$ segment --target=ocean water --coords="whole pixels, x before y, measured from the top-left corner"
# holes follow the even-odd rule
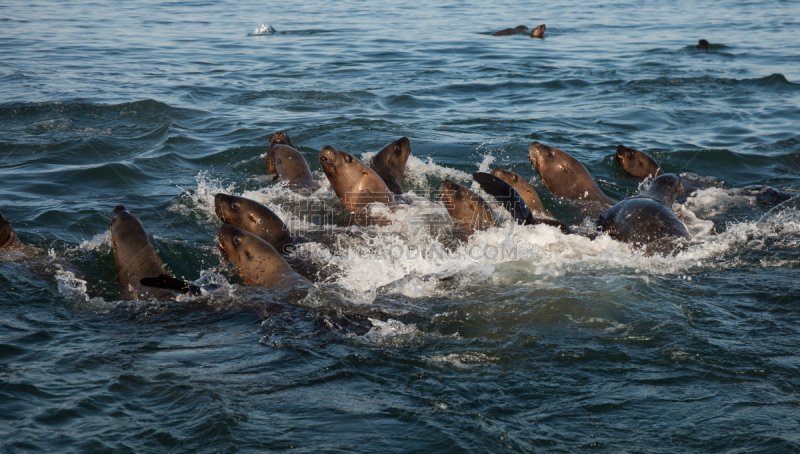
[[[0,5],[0,208],[23,241],[42,251],[27,258],[5,254],[0,263],[0,449],[4,452],[221,452],[283,450],[298,452],[800,452],[800,199],[769,208],[733,190],[756,183],[800,193],[800,2],[788,1],[477,2],[161,2],[136,0],[129,2],[8,2]],[[648,257],[606,237],[593,241],[545,226],[520,227],[508,222],[445,248],[426,226],[444,210],[434,198],[443,178],[474,187],[470,174],[500,165],[529,179],[553,214],[575,225],[585,221],[577,207],[549,192],[526,158],[532,140],[559,147],[580,159],[610,197],[635,195],[641,183],[625,175],[613,159],[617,143],[647,151],[667,170],[710,185],[674,208],[693,234],[689,248],[674,257]],[[213,195],[224,191],[258,200],[280,214],[303,243],[295,259],[334,270],[304,296],[245,287],[217,250]],[[319,165],[318,151],[327,144],[365,159],[402,135],[412,141],[405,185],[419,201],[397,213],[391,227],[351,228]],[[118,282],[108,230],[110,211],[120,203],[141,218],[168,269],[178,277],[222,286],[213,293],[167,301],[132,301]],[[285,130],[308,161],[322,189],[308,196],[293,193],[268,179],[264,163],[268,138],[275,130]],[[501,28],[547,23],[545,39],[488,36]],[[701,53],[694,47],[701,37],[712,42],[715,52]],[[266,23],[277,33],[254,33]]]

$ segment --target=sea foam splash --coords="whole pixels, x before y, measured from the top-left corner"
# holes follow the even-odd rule
[[[437,219],[450,219],[439,201],[417,196],[416,191],[435,194],[437,181],[448,178],[466,183],[472,181],[470,174],[411,156],[408,160],[406,175],[409,187],[414,187],[406,195],[411,204],[390,209],[378,205],[375,210],[393,222],[384,226],[358,227],[311,221],[298,206],[317,206],[320,212],[345,212],[326,178],[320,173],[315,174],[321,189],[309,194],[299,194],[279,184],[253,190],[236,191],[234,186],[210,178],[202,171],[197,177],[197,188],[185,190],[173,209],[202,212],[214,219],[213,194],[225,192],[255,200],[267,206],[283,219],[296,237],[323,230],[331,240],[327,242],[310,241],[300,244],[295,253],[306,260],[332,266],[339,271],[325,284],[319,284],[312,288],[303,305],[320,306],[342,299],[355,304],[371,304],[381,294],[398,294],[410,298],[422,298],[438,294],[444,284],[467,288],[489,280],[496,284],[506,282],[518,270],[530,277],[524,285],[544,285],[568,273],[581,273],[615,269],[625,273],[635,270],[647,280],[647,275],[684,275],[699,268],[726,266],[725,256],[750,247],[756,247],[760,238],[800,231],[796,206],[774,212],[768,219],[733,223],[718,234],[713,234],[714,224],[704,217],[715,212],[715,206],[728,204],[733,196],[718,187],[701,190],[683,204],[674,204],[673,209],[686,224],[692,239],[686,248],[670,256],[647,256],[640,250],[602,235],[593,240],[580,235],[565,235],[557,228],[545,225],[519,226],[500,207],[495,211],[505,222],[500,226],[477,232],[459,241],[447,241],[448,225],[430,226]],[[493,158],[487,154],[477,168],[488,170]],[[508,278],[497,274],[499,265],[509,274]],[[374,153],[366,153],[362,157],[367,163]],[[491,199],[477,187],[478,192]]]

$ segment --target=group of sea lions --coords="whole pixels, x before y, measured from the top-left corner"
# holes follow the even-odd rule
[[[602,234],[644,250],[645,254],[674,254],[682,248],[689,237],[688,229],[672,210],[672,204],[685,189],[679,175],[665,173],[654,159],[643,152],[620,145],[616,152],[616,160],[627,173],[639,179],[653,178],[647,189],[634,196],[618,201],[607,196],[580,162],[564,150],[535,141],[529,147],[529,160],[544,183],[556,196],[577,201],[595,215],[596,230],[582,233],[592,239]],[[222,256],[233,264],[245,284],[275,289],[287,289],[308,286],[311,280],[296,271],[288,261],[294,242],[288,227],[271,209],[250,199],[219,193],[214,198],[214,212],[223,223],[218,232],[218,246]],[[370,215],[369,207],[378,204],[394,209],[405,203],[404,172],[411,150],[409,138],[403,137],[382,148],[366,165],[349,153],[325,145],[319,152],[320,165],[342,205],[359,225],[385,224],[391,220]],[[140,220],[120,204],[111,213],[110,232],[119,281],[134,299],[167,298],[174,296],[174,291],[200,293],[200,288],[169,275],[153,246]],[[542,224],[556,227],[566,234],[577,234],[575,230],[552,216],[533,187],[518,174],[498,167],[489,172],[473,173],[474,180],[522,225]],[[501,220],[490,203],[472,190],[450,180],[443,180],[440,199],[458,229],[468,234],[499,225]],[[267,171],[288,188],[302,194],[319,189],[307,162],[285,133],[278,131],[270,137],[266,159]],[[17,237],[6,218],[0,212],[0,250],[21,250],[26,247]],[[794,195],[759,185],[746,195],[770,194],[763,203],[781,203]]]
[[[528,26],[520,25],[514,28],[508,28],[491,33],[491,36],[505,36],[512,35],[520,33],[524,33],[528,31]],[[542,24],[532,29],[529,35],[532,38],[541,38],[546,30],[546,24]]]

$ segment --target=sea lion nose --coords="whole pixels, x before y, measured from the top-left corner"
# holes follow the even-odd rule
[[[118,205],[113,209],[112,214],[112,216],[124,211],[127,211],[125,207],[122,205]]]

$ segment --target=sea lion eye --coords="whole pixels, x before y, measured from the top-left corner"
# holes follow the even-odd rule
[[[633,150],[629,150],[628,152],[628,156],[629,158],[633,158],[634,157],[634,153]]]
[[[515,175],[513,176],[512,177],[512,181],[516,182],[518,181],[518,177],[519,176]]]
[[[250,220],[255,223],[258,223],[256,219],[253,214],[250,214],[249,217]]]
[[[394,146],[394,151],[396,152],[400,152],[401,150],[399,146],[397,145]]]
[[[549,157],[554,157],[554,152],[552,150],[548,150],[548,153]]]
[[[231,203],[231,209],[234,210],[238,210],[240,207],[240,203],[238,201]]]
[[[233,241],[233,242],[235,245],[239,245],[241,242],[241,238],[238,236],[234,236]]]
[[[345,155],[345,157],[344,159],[346,163],[352,163],[353,159],[351,155]]]

